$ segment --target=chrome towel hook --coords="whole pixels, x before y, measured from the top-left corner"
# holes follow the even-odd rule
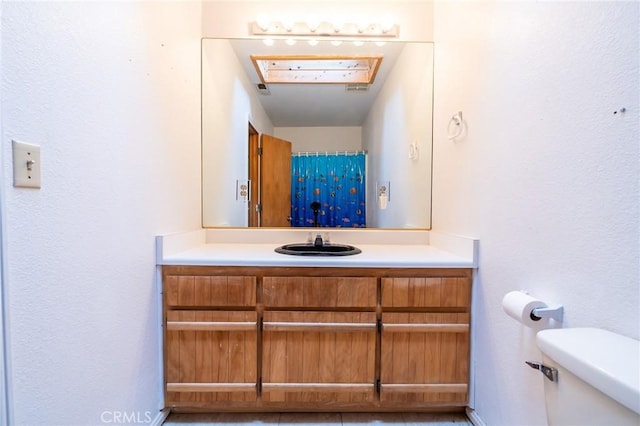
[[[448,138],[450,140],[454,139],[460,136],[463,130],[463,122],[462,111],[458,111],[457,113],[452,116],[450,120],[447,128]],[[452,122],[456,127],[455,132],[451,133]]]

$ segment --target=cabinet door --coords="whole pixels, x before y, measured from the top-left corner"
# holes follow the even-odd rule
[[[382,318],[380,386],[380,400],[384,403],[446,403],[446,405],[465,405],[467,401],[469,360],[469,313],[383,313]]]
[[[262,399],[266,402],[276,403],[295,402],[312,402],[321,404],[370,402],[374,399],[376,336],[376,313],[370,312],[265,312],[263,326]]]
[[[167,311],[165,338],[165,365],[166,405],[192,405],[214,401],[255,401],[257,397],[257,313],[248,311]]]

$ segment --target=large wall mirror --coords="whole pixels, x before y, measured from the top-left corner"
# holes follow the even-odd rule
[[[433,43],[389,41],[385,43],[343,41],[340,45],[324,40],[313,45],[299,39],[294,45],[278,39],[270,45],[259,39],[202,39],[202,155],[203,227],[292,226],[321,226],[410,229],[428,229],[431,225],[432,114],[433,104]],[[285,147],[271,152],[270,143],[274,140]],[[272,204],[279,204],[285,211],[273,214]],[[286,175],[270,174],[278,166]],[[374,77],[370,83],[357,79]],[[357,157],[359,162],[354,166],[351,161]]]

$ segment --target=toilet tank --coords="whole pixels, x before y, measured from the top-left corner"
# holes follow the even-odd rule
[[[543,364],[558,369],[558,379],[556,383],[544,378],[545,400],[549,425],[586,426],[640,425],[640,342],[636,340],[597,328],[544,329],[536,334],[537,345],[543,355]]]

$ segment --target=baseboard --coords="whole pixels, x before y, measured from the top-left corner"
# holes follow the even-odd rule
[[[466,414],[469,419],[474,426],[486,426],[485,422],[481,419],[474,409],[467,407],[466,410]]]
[[[161,410],[156,417],[150,424],[150,426],[162,426],[166,419],[169,415],[171,410],[169,409],[164,409],[166,410]]]

